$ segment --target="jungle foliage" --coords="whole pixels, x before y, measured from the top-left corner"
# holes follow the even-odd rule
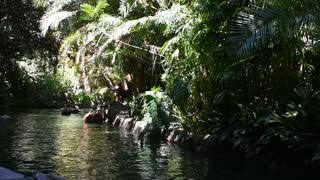
[[[182,0],[160,0],[90,0],[78,1],[72,0],[62,1],[33,0],[33,7],[46,9],[40,21],[41,34],[51,38],[59,45],[57,74],[63,74],[59,82],[70,82],[68,91],[73,102],[99,103],[107,100],[130,101],[133,96],[140,97],[131,103],[142,119],[155,123],[162,122],[159,113],[165,104],[170,104],[170,115],[189,133],[204,134],[208,133],[213,135],[211,140],[216,143],[227,143],[251,156],[286,157],[291,153],[302,152],[314,162],[319,159],[319,143],[320,117],[318,113],[320,109],[320,77],[319,48],[320,2],[316,0]],[[165,92],[156,90],[148,91],[153,87],[161,87]],[[0,82],[0,88],[5,86],[6,81]],[[7,88],[1,88],[0,93],[5,93]]]
[[[154,87],[149,91],[147,91],[141,94],[136,98],[133,98],[129,105],[131,109],[131,115],[134,116],[138,117],[138,120],[140,120],[145,124],[144,126],[146,127],[145,131],[150,131],[153,129],[161,130],[162,129],[167,129],[170,127],[170,123],[172,123],[175,119],[173,115],[172,116],[173,111],[172,110],[173,106],[170,98],[163,91],[162,92],[160,87]]]
[[[63,88],[59,78],[56,74],[56,66],[58,62],[57,45],[52,37],[41,37],[40,34],[38,19],[42,16],[44,9],[34,8],[33,4],[31,0],[21,1],[9,1],[0,1],[0,88],[0,113],[5,112],[11,106],[30,106],[37,107],[44,106],[48,107],[57,104],[53,101],[63,101]]]

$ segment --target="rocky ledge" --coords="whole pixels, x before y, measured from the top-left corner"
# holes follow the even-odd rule
[[[182,128],[177,127],[173,124],[167,129],[164,128],[158,129],[147,130],[146,123],[142,121],[139,121],[137,117],[133,117],[129,116],[127,112],[119,112],[112,121],[112,126],[120,128],[124,128],[137,134],[139,138],[159,138],[168,142],[173,143],[181,144],[185,145],[190,148],[197,151],[207,151],[213,144],[214,137],[208,134],[206,135],[194,135],[187,132]],[[109,120],[107,120],[107,123],[110,124],[110,122],[108,123]]]

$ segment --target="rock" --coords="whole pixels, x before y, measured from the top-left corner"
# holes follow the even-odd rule
[[[160,139],[161,133],[161,129],[159,128],[151,128],[153,129],[148,129],[148,130],[145,135],[147,138],[152,139]]]
[[[173,129],[169,134],[167,138],[166,138],[168,142],[172,142],[174,140],[175,132]]]
[[[209,134],[207,134],[203,137],[202,144],[202,150],[205,151],[212,147],[214,142],[213,140],[213,136]]]
[[[67,108],[62,108],[61,111],[61,115],[70,115],[71,114],[71,110]]]
[[[125,120],[130,117],[129,116],[127,113],[119,112],[121,113],[117,114],[115,119],[113,123],[112,122],[113,126],[118,127],[124,127]]]
[[[191,149],[196,150],[200,149],[201,145],[202,147],[203,136],[197,135],[190,135],[192,136],[188,136],[186,139],[187,144],[189,145]]]
[[[138,138],[141,139],[145,137],[149,139],[160,139],[161,135],[161,128],[150,128],[148,124],[146,122],[142,121],[135,121],[134,119],[130,118],[124,120],[123,124],[124,128],[126,125],[125,125],[127,122],[127,125],[130,129],[131,127],[132,132],[138,135]],[[129,124],[132,123],[132,125]]]
[[[169,131],[170,133],[167,138],[167,141],[171,142],[180,143],[184,142],[184,141],[186,138],[186,134],[184,130],[185,129],[179,128],[177,129],[172,129],[172,130],[170,129]]]
[[[116,117],[112,124],[114,127],[119,127],[121,122],[121,117]]]
[[[128,118],[124,119],[124,120],[121,126],[127,129],[127,130],[131,130],[133,126],[134,120],[134,118]]]
[[[139,135],[144,131],[145,127],[145,123],[142,121],[135,121],[133,127],[133,132]]]
[[[123,114],[129,114],[129,108],[121,103],[116,101],[111,101],[109,102],[103,104],[103,105],[106,109],[105,114],[106,112],[106,117],[108,120],[108,124],[112,124],[118,114],[122,113]]]
[[[87,123],[100,123],[104,122],[104,120],[101,114],[99,113],[94,112],[90,112],[84,115],[83,120]]]
[[[61,114],[64,115],[70,115],[72,113],[76,114],[80,112],[80,110],[78,106],[74,106],[76,107],[67,107],[61,108]]]
[[[20,180],[24,179],[24,175],[20,174],[5,168],[1,167],[0,168],[0,179],[3,180]]]

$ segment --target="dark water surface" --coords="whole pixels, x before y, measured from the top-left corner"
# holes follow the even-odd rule
[[[217,161],[209,161],[201,154],[188,151],[172,145],[161,142],[151,144],[147,142],[142,149],[136,136],[130,132],[123,130],[110,127],[103,124],[97,125],[83,123],[82,115],[61,116],[59,110],[26,110],[22,112],[15,113],[14,118],[6,120],[0,119],[0,165],[18,172],[25,174],[31,174],[37,172],[41,172],[48,173],[53,172],[64,176],[68,179],[213,179],[217,180],[252,179],[271,179],[265,174],[258,173],[254,170],[245,171],[241,164],[235,161],[227,162],[223,160]]]
[[[33,172],[42,172],[46,173],[53,172],[60,174],[70,179],[193,179],[205,179],[208,173],[208,166],[207,159],[198,154],[186,151],[184,151],[180,148],[160,142],[152,144],[146,143],[142,150],[140,143],[135,135],[128,131],[114,128],[102,124],[96,125],[83,123],[82,115],[61,116],[59,110],[31,110],[15,114],[14,119],[0,120],[0,165],[13,170],[26,174],[30,174]]]

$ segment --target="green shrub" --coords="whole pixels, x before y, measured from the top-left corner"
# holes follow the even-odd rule
[[[152,88],[151,91],[145,91],[147,92],[141,94],[138,98],[134,98],[129,104],[133,115],[139,116],[141,120],[145,123],[146,128],[152,130],[150,129],[168,128],[172,119],[172,104],[170,99],[165,93],[160,90],[162,89],[158,87],[156,88]]]

